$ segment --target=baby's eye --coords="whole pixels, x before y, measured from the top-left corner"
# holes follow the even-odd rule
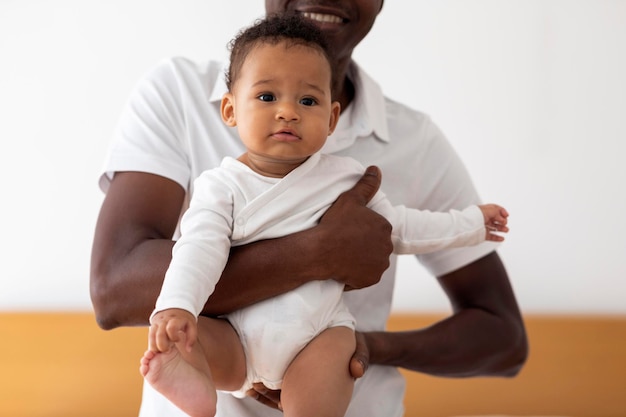
[[[258,99],[265,102],[270,102],[275,100],[275,98],[273,94],[267,93],[263,93],[258,96]]]
[[[308,97],[306,98],[302,98],[300,101],[301,104],[305,106],[312,106],[316,104],[318,102],[313,98]]]

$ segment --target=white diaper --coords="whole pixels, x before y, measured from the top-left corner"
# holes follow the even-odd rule
[[[230,393],[237,397],[244,397],[254,382],[262,382],[267,388],[280,389],[285,371],[294,358],[314,337],[327,328],[341,326],[355,329],[355,320],[342,301],[343,285],[333,280],[313,281],[301,286],[290,292],[258,303],[228,315],[228,319],[240,337],[246,357],[247,376],[244,385],[238,390]]]

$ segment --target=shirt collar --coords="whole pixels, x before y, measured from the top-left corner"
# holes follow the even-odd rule
[[[359,132],[359,136],[365,136],[373,133],[376,137],[384,142],[389,142],[389,135],[386,114],[386,102],[381,88],[360,66],[353,61],[348,72],[348,76],[353,82],[355,89],[355,96],[350,106],[353,106],[353,118],[352,122]]]
[[[353,145],[359,138],[372,138],[385,142],[389,142],[389,137],[386,116],[386,102],[379,85],[370,78],[354,61],[348,71],[348,76],[355,86],[355,96],[350,104],[342,112],[335,130],[327,140],[322,150],[325,153],[335,153],[346,149]]]

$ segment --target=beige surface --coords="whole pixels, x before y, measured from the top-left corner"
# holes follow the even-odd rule
[[[531,342],[531,354],[529,362],[519,377],[511,380],[482,378],[464,380],[434,378],[407,372],[408,392],[406,397],[407,417],[492,416],[516,416],[626,417],[626,401],[623,397],[626,390],[626,318],[586,317],[527,317],[527,324]],[[141,378],[138,372],[138,361],[145,347],[146,329],[119,329],[108,332],[100,330],[90,314],[18,314],[0,313],[0,417],[115,417],[136,416],[140,399]],[[429,316],[394,316],[389,326],[396,329],[428,325],[437,318]]]

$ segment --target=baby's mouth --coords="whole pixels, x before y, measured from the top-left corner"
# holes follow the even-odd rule
[[[295,131],[288,129],[284,129],[276,132],[272,135],[276,140],[289,142],[293,141],[297,141],[301,139],[296,133]]]

